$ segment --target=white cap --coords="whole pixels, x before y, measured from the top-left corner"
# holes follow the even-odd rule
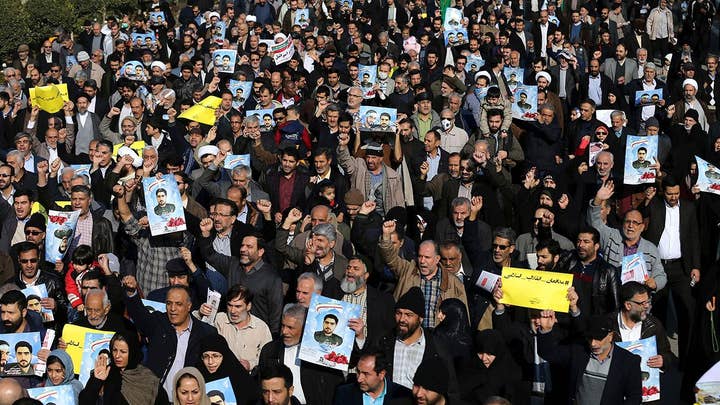
[[[118,157],[122,157],[128,155],[130,155],[133,159],[133,163],[132,163],[135,168],[138,168],[142,166],[143,160],[135,151],[130,148],[126,146],[123,146],[118,149],[118,154],[117,152]]]
[[[212,145],[205,145],[201,147],[200,147],[198,151],[198,156],[202,158],[202,156],[204,156],[208,154],[215,155],[215,156],[219,153],[219,149],[216,146]]]
[[[544,71],[539,71],[541,72],[536,73],[535,78],[537,82],[538,78],[543,77],[549,82],[547,83],[551,83],[552,81],[551,77],[549,73]]]
[[[486,77],[488,81],[490,81],[492,80],[490,75],[489,72],[483,70],[484,71],[477,72],[474,79],[476,80],[480,77]]]
[[[670,61],[672,61],[673,55],[672,53],[667,53],[669,54],[665,55],[664,59],[666,59]]]
[[[683,81],[682,87],[684,88],[688,84],[694,87],[697,92],[698,88],[698,84],[696,80],[688,78]]]
[[[166,66],[163,62],[159,61],[153,61],[150,66],[152,68],[150,69],[157,67],[164,71],[166,70]]]
[[[257,22],[257,17],[253,15],[250,15],[246,16],[246,22]]]
[[[209,20],[214,16],[218,18],[219,20],[220,18],[220,17],[219,13],[218,13],[214,11],[208,14],[208,20]]]

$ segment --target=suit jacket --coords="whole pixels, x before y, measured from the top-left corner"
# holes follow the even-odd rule
[[[110,108],[108,101],[103,97],[98,94],[95,98],[95,110],[93,113],[98,119],[98,127],[99,125],[99,120],[103,117],[109,112]],[[103,82],[102,81],[97,83],[100,84]]]
[[[644,31],[640,37],[640,42],[633,31],[629,35],[627,33],[622,40],[625,45],[629,55],[634,56],[639,48],[643,48],[647,49],[651,44],[650,39],[647,33]]]
[[[682,200],[679,203],[680,213],[679,217],[680,223],[680,244],[681,256],[684,267],[685,273],[688,277],[691,270],[700,268],[700,243],[698,230],[699,226],[695,207],[692,201]],[[656,196],[649,205],[642,210],[645,217],[649,216],[650,220],[643,234],[645,238],[656,245],[658,245],[665,227],[666,204],[664,200]]]
[[[342,372],[303,361],[300,362],[300,382],[307,404],[320,405],[331,405],[333,402],[333,397],[336,387],[344,382],[344,377]],[[268,364],[284,364],[284,354],[285,346],[281,340],[276,339],[266,344],[262,349],[259,359],[259,369]]]
[[[615,81],[615,77],[618,66],[617,60],[614,58],[606,59],[600,67],[601,72],[602,72],[609,78],[613,81]],[[637,70],[637,63],[634,59],[626,58],[622,68],[623,68],[623,72],[620,74],[625,78],[625,82],[628,83],[634,78],[634,75]]]
[[[565,77],[566,102],[570,105],[575,105],[577,96],[577,84],[579,80],[577,72],[570,66],[567,71]],[[550,86],[550,90],[556,94],[560,95],[559,89],[560,65],[556,65],[549,68],[552,79]]]
[[[611,355],[611,362],[600,403],[602,405],[640,405],[642,401],[642,390],[640,366],[640,357],[631,353],[624,349],[614,345]],[[553,331],[549,333],[538,333],[537,338],[539,355],[552,364],[564,366],[568,373],[568,399],[567,404],[575,403],[577,391],[582,383],[583,373],[590,358],[590,354],[587,344],[582,345],[578,344],[560,345]]]
[[[307,207],[306,206],[305,185],[306,186],[310,177],[296,170],[295,179],[290,200],[290,207],[296,207],[304,211]],[[270,195],[273,211],[278,212],[280,205],[279,197],[280,177],[282,174],[279,170],[271,172],[267,177],[267,190],[272,190],[276,191]]]
[[[602,104],[608,104],[608,94],[614,90],[613,81],[606,76],[602,74],[600,74],[602,97]],[[589,75],[583,75],[579,82],[578,97],[579,100],[584,100],[588,99],[589,89]]]
[[[520,52],[521,57],[524,57],[527,52],[527,48],[518,34],[513,30],[509,39],[509,44],[512,49]],[[532,34],[528,32],[524,32],[526,42],[533,39]]]
[[[90,174],[91,182],[92,182],[91,186],[93,194],[95,200],[102,204],[105,209],[109,209],[111,207],[110,203],[111,199],[111,189],[105,185],[105,178],[102,173],[101,169],[98,169]],[[116,162],[111,162],[106,171],[106,175],[113,170]]]
[[[393,382],[386,377],[385,379],[386,389],[386,393],[383,399],[382,405],[409,405],[413,404],[413,398],[412,391],[407,388]],[[360,389],[357,383],[350,383],[339,386],[336,390],[333,405],[363,405],[363,393]]]
[[[129,297],[124,297],[128,312],[141,334],[149,339],[148,353],[144,364],[154,372],[161,380],[161,384],[165,381],[176,356],[177,348],[177,334],[166,313],[160,312],[149,313],[141,301],[139,294]],[[206,336],[217,333],[216,329],[212,326],[199,320],[190,314],[192,324],[187,349],[184,360],[184,366],[195,365],[200,357],[200,341]]]
[[[540,47],[542,40],[542,33],[540,29],[540,23],[533,24],[532,35],[536,42],[536,47]],[[551,35],[558,29],[557,25],[549,21],[548,23],[547,35]],[[532,78],[534,81],[534,72]]]
[[[44,54],[41,53],[37,58],[38,68],[40,72],[44,74],[49,71],[52,63],[60,64],[60,55],[56,52],[52,52],[51,57],[51,63],[47,62]]]

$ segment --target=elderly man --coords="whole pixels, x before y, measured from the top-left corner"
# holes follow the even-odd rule
[[[295,296],[297,303],[307,308],[308,308],[313,294],[321,295],[323,290],[324,283],[322,278],[313,272],[304,272],[298,278],[296,287]]]
[[[715,122],[715,115],[708,108],[705,102],[697,98],[699,87],[698,82],[694,79],[689,78],[682,81],[683,98],[667,108],[667,117],[672,119],[672,124],[682,123],[686,112],[691,109],[698,112],[698,117],[697,121],[705,132],[709,131],[710,124]]]
[[[601,219],[601,205],[614,194],[614,185],[612,181],[607,181],[598,191],[594,199],[590,201],[587,217],[589,224],[600,232],[600,243],[604,259],[610,264],[617,267],[621,267],[623,263],[623,257],[635,254],[642,254],[645,261],[645,268],[649,277],[644,284],[653,291],[660,291],[667,282],[667,277],[662,264],[660,255],[656,246],[647,240],[642,238],[641,235],[645,228],[642,215],[638,210],[631,210],[626,213],[623,221],[622,230],[611,228]]]
[[[96,81],[96,83],[101,83],[103,75],[105,74],[105,70],[100,66],[90,60],[90,55],[85,51],[80,51],[77,55],[78,64],[72,66],[68,74],[70,77],[74,77],[76,73],[81,71],[85,73],[88,79],[92,79]]]

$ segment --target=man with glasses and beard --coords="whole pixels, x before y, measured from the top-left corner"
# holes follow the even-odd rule
[[[41,302],[43,308],[52,310],[56,322],[62,322],[65,318],[67,303],[67,298],[60,279],[52,272],[39,269],[39,247],[32,242],[24,241],[14,245],[13,248],[17,253],[17,259],[21,269],[15,277],[14,282],[20,289],[26,288],[30,285],[36,285],[45,284],[48,294],[48,298],[43,298]],[[23,295],[23,310],[28,305]]]

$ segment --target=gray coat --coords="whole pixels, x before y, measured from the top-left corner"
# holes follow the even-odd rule
[[[597,206],[591,201],[588,210],[587,216],[589,224],[598,230],[600,234],[600,244],[603,257],[609,264],[621,268],[623,256],[623,236],[620,230],[612,228],[603,222],[600,215],[601,208]],[[638,245],[638,252],[642,252],[644,256],[649,274],[655,281],[657,285],[656,291],[660,290],[667,284],[667,277],[661,262],[659,253],[656,246],[645,239],[641,238]]]

